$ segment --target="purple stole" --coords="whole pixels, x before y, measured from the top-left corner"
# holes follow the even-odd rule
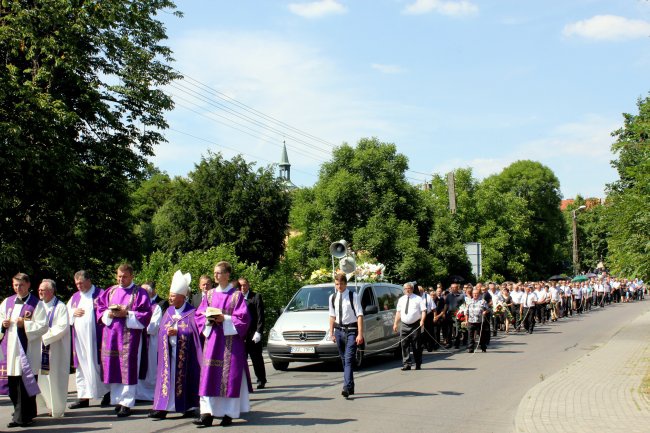
[[[200,361],[202,354],[198,328],[195,319],[195,309],[187,302],[182,312],[177,313],[182,317],[176,322],[170,311],[175,308],[170,306],[163,315],[158,336],[158,372],[153,408],[155,410],[167,410],[169,399],[173,397],[175,401],[175,412],[184,412],[193,407],[199,407],[199,395],[198,391],[200,376]],[[177,322],[176,366],[175,383],[170,384],[171,356],[172,352],[166,331]]]
[[[201,364],[201,378],[199,389],[199,396],[239,398],[243,375],[246,376],[249,392],[253,392],[248,367],[245,345],[245,339],[250,320],[248,309],[244,297],[238,290],[232,288],[226,292],[217,292],[214,288],[202,302],[196,313],[196,319],[200,331],[205,328],[205,310],[209,307],[220,308],[224,314],[231,316],[233,324],[238,332],[234,335],[225,336],[222,323],[213,326],[210,335],[205,339]]]
[[[50,367],[50,345],[46,345],[42,343],[41,353],[41,374],[49,375]],[[48,327],[51,328],[55,311],[59,301],[58,297],[54,297],[54,302],[52,310],[48,313],[47,318]]]
[[[97,360],[101,370],[101,347],[103,324],[99,318],[97,312],[97,304],[99,295],[104,291],[95,285],[95,291],[92,296],[94,304],[96,336],[97,356]],[[79,363],[75,348],[76,346],[75,340],[76,338],[74,330],[74,324],[70,326],[71,332],[72,352],[71,350],[72,360],[71,365],[77,370]],[[71,307],[75,310],[78,306],[81,295],[79,291],[76,291],[71,298]]]
[[[32,397],[40,392],[26,354],[28,343],[27,337],[24,328],[17,328],[17,332],[19,340],[19,354],[22,371],[22,377],[23,383],[28,393]],[[10,317],[14,308],[21,308],[21,312],[19,316],[27,320],[30,320],[39,301],[38,297],[30,294],[26,302],[21,306],[16,307],[17,294],[8,298],[6,303],[7,311],[7,316]],[[6,358],[0,362],[0,394],[7,395],[9,391],[7,373],[7,336],[6,334],[1,343],[3,352]],[[2,332],[7,332],[4,328]]]

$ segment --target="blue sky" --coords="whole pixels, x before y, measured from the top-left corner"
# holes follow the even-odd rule
[[[650,92],[650,1],[641,0],[489,0],[327,0],[311,1],[289,0],[176,0],[183,19],[162,13],[176,61],[173,66],[190,78],[169,87],[178,107],[168,115],[170,129],[165,133],[169,142],[156,147],[155,164],[172,175],[186,175],[207,151],[220,152],[228,159],[240,152],[247,160],[263,165],[279,162],[282,142],[286,140],[294,184],[310,187],[317,179],[319,165],[331,156],[332,145],[354,144],[364,136],[394,143],[409,160],[408,180],[419,184],[431,173],[442,173],[458,167],[471,167],[479,179],[497,172],[518,159],[536,159],[551,168],[559,178],[564,197],[604,195],[605,185],[618,177],[610,165],[611,132],[622,126],[622,113],[638,113],[636,101]]]

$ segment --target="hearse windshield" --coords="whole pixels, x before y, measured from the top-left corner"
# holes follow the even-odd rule
[[[324,310],[329,309],[329,296],[336,291],[334,285],[327,285],[329,286],[308,287],[302,287],[287,306],[286,311]],[[355,290],[355,286],[351,285],[348,285],[348,290]]]

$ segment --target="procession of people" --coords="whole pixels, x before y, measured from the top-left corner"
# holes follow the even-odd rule
[[[158,297],[153,281],[135,285],[133,268],[127,263],[117,267],[116,284],[104,290],[94,285],[88,272],[82,270],[73,275],[77,290],[65,305],[56,295],[56,283],[48,278],[40,282],[37,296],[30,292],[31,282],[28,275],[18,272],[11,282],[15,293],[0,304],[0,394],[8,395],[15,408],[8,428],[32,425],[38,413],[61,418],[67,410],[89,407],[92,400],[100,400],[100,407],[113,406],[116,417],[129,417],[136,401],[153,402],[148,418],[160,422],[173,412],[201,427],[209,427],[217,417],[221,426],[227,426],[250,410],[250,393],[254,392],[247,357],[252,359],[258,389],[263,389],[267,382],[262,352],[262,338],[264,331],[264,305],[261,295],[252,291],[247,278],[232,279],[232,264],[222,261],[214,266],[214,279],[206,275],[199,277],[199,292],[193,296],[190,289],[191,275],[178,270],[173,276],[167,301]],[[491,339],[499,332],[535,332],[535,325],[585,314],[613,303],[640,301],[648,291],[644,282],[602,275],[568,280],[517,283],[453,284],[446,290],[440,285],[426,289],[410,281],[403,285],[404,294],[397,303],[392,330],[400,335],[403,371],[421,369],[423,351],[466,347],[468,352],[487,351]],[[358,346],[364,343],[363,311],[356,291],[348,290],[346,275],[336,274],[334,291],[329,300],[329,335],[337,345],[344,371],[342,394],[346,399],[355,393],[354,360]],[[67,406],[68,381],[71,366],[75,375],[77,399]]]

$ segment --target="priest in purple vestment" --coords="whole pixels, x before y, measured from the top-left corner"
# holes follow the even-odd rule
[[[157,379],[155,389],[153,410],[149,413],[149,417],[155,419],[165,419],[168,412],[174,412],[183,413],[183,417],[193,417],[199,406],[199,398],[198,391],[200,376],[201,343],[199,337],[199,331],[195,321],[195,308],[187,302],[190,290],[191,274],[184,274],[179,270],[173,276],[169,295],[170,305],[163,315],[158,332],[158,359],[156,375]]]
[[[201,364],[201,375],[199,388],[200,404],[200,418],[193,423],[200,426],[211,426],[214,417],[222,417],[221,426],[229,426],[234,418],[239,418],[241,413],[250,411],[249,393],[253,391],[248,367],[245,340],[250,319],[246,303],[241,293],[229,284],[232,268],[229,262],[222,261],[215,266],[214,275],[217,284],[202,301],[196,312],[196,322],[205,339]]]
[[[147,327],[151,319],[151,311],[148,293],[142,288],[133,284],[133,267],[128,264],[122,264],[117,271],[117,280],[118,284],[107,289],[98,297],[98,317],[105,325],[103,330],[101,354],[103,373],[103,382],[110,385],[111,404],[114,404],[118,417],[128,417],[131,413],[131,409],[135,404],[136,385],[138,380],[140,345],[143,329]]]

